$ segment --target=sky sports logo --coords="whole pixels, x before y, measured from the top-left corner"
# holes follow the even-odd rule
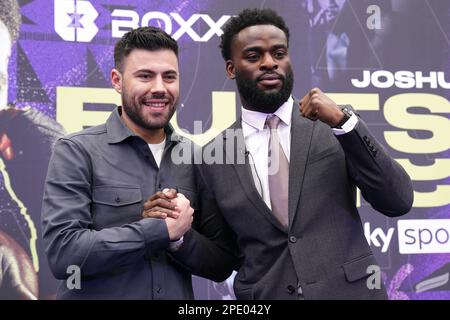
[[[415,220],[399,220],[397,223],[399,254],[422,254],[445,253],[450,253],[450,219],[417,219]],[[364,230],[365,236],[369,244],[373,247],[379,248],[383,254],[388,251],[395,232],[395,228],[389,228],[386,233],[381,227],[373,228],[369,222],[364,223]]]
[[[151,25],[159,27],[164,30],[176,40],[180,39],[184,35],[196,42],[207,42],[215,35],[220,37],[223,33],[221,28],[228,20],[232,16],[224,15],[217,20],[215,20],[206,14],[193,14],[186,19],[177,12],[168,13],[157,11],[146,12],[141,18],[135,10],[123,9],[114,9],[111,13],[111,38],[120,38],[127,32],[138,27]],[[99,31],[98,27],[95,22],[99,14],[92,4],[86,0],[54,0],[54,27],[57,34],[65,41],[90,42]],[[198,34],[194,27],[197,23],[201,23],[207,26],[207,31],[202,34]]]
[[[401,254],[437,253],[450,253],[450,219],[422,219],[420,220],[399,220],[397,226],[399,237],[399,250]]]

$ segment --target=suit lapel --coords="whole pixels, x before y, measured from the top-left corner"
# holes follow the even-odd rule
[[[309,149],[311,142],[314,124],[315,123],[301,116],[298,107],[298,101],[295,100],[292,115],[290,157],[289,180],[289,225],[292,225],[296,212],[301,193]]]
[[[243,164],[237,162],[237,158],[246,153],[245,142],[240,145],[239,141],[244,142],[243,132],[242,131],[241,121],[239,118],[234,124],[227,129],[224,135],[224,144],[223,142],[224,153],[226,157],[227,163],[231,163],[238,176],[244,192],[249,200],[258,209],[256,210],[267,219],[277,228],[282,232],[286,232],[282,226],[274,216],[271,211],[267,206],[262,198],[259,194],[254,182],[250,165],[247,157],[245,157],[245,163]],[[233,150],[235,155],[227,153],[227,144],[231,142],[234,138],[234,148],[229,148],[228,150]]]

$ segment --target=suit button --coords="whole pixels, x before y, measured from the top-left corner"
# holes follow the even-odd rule
[[[366,136],[364,136],[363,139],[366,143],[369,142],[369,138]]]
[[[158,286],[155,290],[157,294],[161,294],[162,292],[162,288]]]
[[[115,200],[116,203],[120,203],[121,201],[120,197],[116,197]]]
[[[288,284],[287,289],[290,294],[293,294],[295,291],[295,287],[291,285],[289,285]]]
[[[291,236],[290,235],[289,240],[291,243],[294,243],[298,240],[297,239],[295,236]]]

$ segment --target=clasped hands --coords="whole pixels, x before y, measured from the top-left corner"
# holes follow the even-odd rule
[[[192,225],[194,209],[190,205],[190,201],[181,193],[177,193],[176,189],[165,189],[162,191],[157,191],[154,195],[150,196],[144,204],[144,209],[142,213],[142,218],[151,218],[164,219],[167,226],[170,240],[174,241],[179,239],[190,229]]]

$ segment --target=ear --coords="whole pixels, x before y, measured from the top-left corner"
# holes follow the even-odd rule
[[[226,72],[229,79],[235,79],[235,70],[234,65],[232,61],[233,60],[227,60],[226,63]]]
[[[111,72],[111,78],[112,84],[115,90],[120,94],[122,93],[122,77],[121,72],[114,68]]]

